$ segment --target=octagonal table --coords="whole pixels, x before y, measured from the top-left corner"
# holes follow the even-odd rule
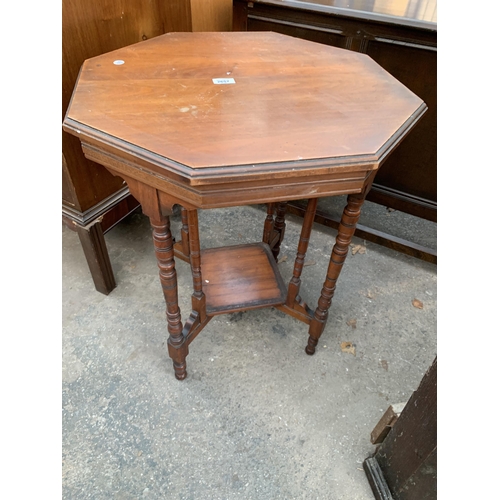
[[[324,329],[334,291],[366,195],[382,162],[407,134],[427,109],[421,100],[366,55],[269,32],[235,33],[171,33],[87,60],[83,65],[62,127],[80,138],[85,156],[124,179],[152,223],[154,244],[166,306],[169,336],[168,346],[177,379],[185,379],[188,346],[214,315],[264,307],[275,307],[309,325],[307,353],[312,355]],[[302,269],[319,197],[348,195],[322,289],[314,311],[299,296]],[[197,210],[250,204],[267,204],[262,241],[251,244],[201,250]],[[292,277],[286,287],[276,264],[285,228],[286,201],[308,199]],[[192,311],[184,325],[181,321],[174,256],[190,261],[193,280]],[[182,239],[174,244],[169,219],[175,204],[181,206]]]

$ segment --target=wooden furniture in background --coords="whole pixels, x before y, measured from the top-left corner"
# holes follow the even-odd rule
[[[376,500],[436,500],[437,496],[437,357],[422,380],[418,388],[412,395],[391,429],[373,456],[365,460],[364,468],[373,491]]]
[[[313,354],[325,326],[336,283],[346,257],[365,197],[378,169],[424,114],[427,105],[366,55],[273,33],[228,33],[171,33],[85,61],[64,124],[64,129],[80,139],[86,157],[105,166],[112,173],[123,178],[151,221],[161,282],[167,306],[168,346],[177,379],[185,378],[188,346],[214,315],[273,306],[309,325],[308,354]],[[314,311],[299,297],[301,275],[319,197],[347,194],[346,204],[317,307]],[[202,250],[198,226],[198,209],[218,208],[263,203],[269,204],[261,242],[241,246]],[[287,201],[308,198],[308,202],[291,281],[286,288],[275,264],[284,232]],[[193,279],[192,312],[183,326],[178,303],[174,253],[190,261]],[[182,240],[174,248],[169,218],[175,204],[182,206]]]
[[[437,50],[436,0],[402,0],[389,2],[330,0],[233,0],[233,31],[273,31],[329,45],[367,54],[416,94],[428,105],[428,111],[414,131],[391,156],[380,170],[367,199],[376,203],[435,222],[437,218]],[[437,262],[437,251],[366,228],[362,237],[431,262]],[[331,214],[324,213],[315,221],[337,228],[339,220]],[[304,205],[294,203],[291,207],[296,215],[303,215]]]
[[[378,444],[382,443],[385,438],[390,431],[393,427],[400,415],[406,403],[398,403],[389,407],[373,430],[370,439],[373,444]]]
[[[179,2],[164,2],[167,4],[172,3],[175,5],[182,5],[186,12],[181,18],[190,20],[191,24],[190,27],[181,31],[205,32],[203,31],[230,31],[232,28],[232,5],[231,0],[186,0]],[[170,29],[168,31],[178,31],[180,30]]]
[[[144,40],[155,37],[169,31],[228,31],[231,27],[231,0],[189,0],[173,2],[145,2],[138,0],[111,0],[104,2],[96,0],[62,0],[62,114],[64,118],[82,64],[86,59]],[[62,138],[62,214],[65,225],[78,233],[96,289],[107,295],[116,285],[103,234],[140,205],[130,194],[127,186],[122,179],[115,177],[100,165],[84,157],[79,140],[63,131]]]

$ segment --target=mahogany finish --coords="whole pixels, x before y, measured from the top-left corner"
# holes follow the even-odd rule
[[[410,131],[426,110],[426,104],[367,56],[274,33],[171,33],[85,61],[63,127],[80,139],[85,156],[105,166],[112,173],[123,178],[153,225],[153,237],[167,309],[168,345],[177,379],[185,378],[188,346],[214,315],[260,307],[276,307],[309,325],[308,354],[312,354],[324,327],[335,288],[362,205],[380,165]],[[317,197],[349,194],[316,312],[299,297],[300,279],[316,209]],[[216,249],[200,249],[197,209],[268,203],[262,242]],[[287,291],[276,264],[284,234],[287,201],[310,198],[299,243],[292,279]],[[182,327],[178,301],[174,256],[190,261],[193,280],[192,311]],[[173,245],[168,216],[176,205],[181,206],[182,228],[180,241]]]
[[[283,304],[286,288],[279,274],[276,263],[267,244],[261,243],[256,243],[249,245],[241,245],[224,248],[209,249],[202,251],[203,286],[207,299],[207,314],[213,315],[229,312],[279,305]],[[226,263],[222,268],[221,263]]]
[[[341,271],[346,257],[349,250],[349,245],[354,234],[355,228],[361,213],[361,207],[373,180],[374,174],[372,174],[365,186],[363,192],[359,194],[349,195],[347,199],[347,204],[344,210],[338,230],[338,234],[332,252],[325,281],[318,301],[318,305],[314,313],[309,331],[309,338],[306,350],[307,354],[314,354],[316,346],[325,326],[328,316],[328,312],[336,287],[336,283]]]

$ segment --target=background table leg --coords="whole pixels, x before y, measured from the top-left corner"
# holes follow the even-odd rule
[[[181,233],[182,249],[185,256],[189,257],[189,236],[188,219],[187,210],[183,207],[181,207],[181,214],[182,226]]]
[[[201,253],[199,235],[198,218],[198,214],[197,210],[189,210],[187,214],[189,227],[190,260],[193,282],[192,306],[194,311],[199,315],[200,322],[204,322],[206,318],[206,298],[203,291],[202,280],[201,257]]]
[[[285,220],[285,216],[287,208],[287,202],[278,202],[277,205],[276,217],[274,222],[274,226],[272,236],[273,241],[270,245],[275,260],[277,261],[280,250],[280,246],[283,240],[286,226]]]
[[[274,203],[267,203],[267,214],[264,225],[263,236],[262,241],[265,243],[270,244],[271,240],[274,222]]]
[[[189,263],[190,261],[190,248],[189,237],[188,214],[188,210],[181,206],[181,217],[182,225],[180,233],[180,240],[174,244],[174,257]]]
[[[314,220],[318,200],[317,198],[309,199],[302,226],[301,233],[294,265],[293,274],[289,284],[286,305],[289,307],[293,308],[299,293],[301,280],[300,279],[308,246]]]

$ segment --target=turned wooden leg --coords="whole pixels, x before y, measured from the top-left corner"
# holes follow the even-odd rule
[[[308,246],[314,220],[318,199],[314,198],[315,199],[309,199],[303,222],[297,253],[294,265],[293,274],[289,284],[286,302],[286,306],[293,308],[296,299],[300,301],[299,294],[301,280],[300,279]]]
[[[186,262],[190,262],[189,238],[188,217],[188,211],[183,207],[181,207],[181,217],[182,225],[180,233],[181,237],[179,241],[174,243],[174,257],[180,259]]]
[[[182,250],[185,256],[189,257],[190,250],[189,249],[189,238],[188,217],[188,213],[185,208],[181,207],[181,217],[182,225],[181,232]]]
[[[274,222],[273,239],[274,243],[270,246],[275,259],[277,261],[280,250],[280,246],[283,240],[286,226],[285,220],[285,216],[287,207],[287,202],[279,202],[277,205],[276,217]]]
[[[175,267],[173,244],[169,217],[163,217],[156,220],[151,219],[151,223],[153,230],[153,237],[155,252],[160,272],[160,279],[166,304],[166,313],[169,333],[168,346],[169,354],[173,361],[175,376],[178,380],[183,380],[187,376],[185,359],[188,353],[188,346],[182,333],[182,327],[180,310],[178,306],[177,279]]]
[[[326,279],[323,286],[316,310],[310,324],[308,344],[306,348],[306,353],[310,355],[314,354],[316,346],[325,326],[328,315],[328,310],[330,306],[341,270],[349,249],[349,245],[352,239],[356,225],[360,216],[361,207],[364,201],[364,194],[357,195],[349,195],[347,199],[347,204],[343,212],[338,231],[336,242],[333,248],[328,268]]]
[[[262,241],[265,243],[270,244],[271,240],[274,222],[274,203],[267,203],[267,215],[265,220]]]
[[[198,223],[198,215],[197,210],[190,210],[187,215],[188,215],[189,230],[190,258],[191,267],[193,282],[193,288],[192,303],[193,311],[199,315],[200,322],[204,322],[206,318],[206,300],[202,285],[201,256]]]

